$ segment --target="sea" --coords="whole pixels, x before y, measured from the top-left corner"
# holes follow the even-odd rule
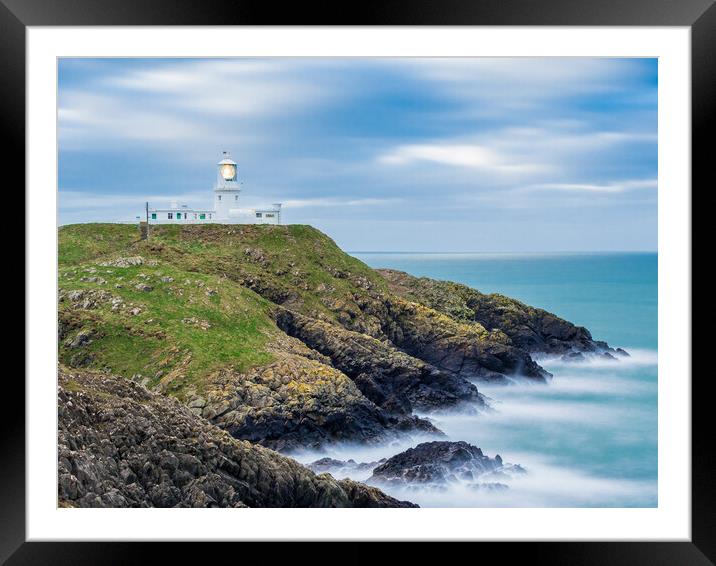
[[[537,359],[554,377],[546,384],[521,383],[505,386],[476,385],[488,398],[494,410],[478,413],[451,412],[428,415],[450,440],[463,440],[481,448],[488,456],[500,455],[505,462],[519,464],[527,472],[510,477],[507,490],[476,489],[460,482],[422,488],[383,488],[389,494],[428,507],[657,507],[657,270],[657,253],[548,253],[536,254],[458,253],[395,253],[353,252],[354,256],[372,267],[397,269],[414,275],[462,283],[486,293],[500,293],[547,310],[591,331],[593,338],[627,350],[631,356],[614,361],[563,362],[558,358]],[[390,456],[425,439],[409,438],[376,447],[339,445],[319,454],[305,453],[295,456],[304,463],[323,456],[366,463]],[[364,482],[370,475],[370,470],[349,470],[344,475]]]

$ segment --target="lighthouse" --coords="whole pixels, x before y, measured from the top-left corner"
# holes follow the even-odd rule
[[[214,209],[216,212],[216,221],[226,223],[230,222],[231,210],[239,208],[239,196],[241,189],[240,183],[238,181],[237,163],[231,159],[229,153],[224,150],[222,160],[217,163],[217,180],[214,189]]]
[[[229,152],[224,151],[221,160],[217,163],[216,180],[213,190],[214,202],[214,209],[192,208],[185,204],[179,205],[177,201],[172,201],[170,208],[149,208],[148,203],[145,211],[149,224],[204,224],[211,223],[234,224],[281,224],[281,203],[275,203],[266,208],[250,209],[239,208],[239,198],[242,188],[238,178],[237,163],[231,159]]]

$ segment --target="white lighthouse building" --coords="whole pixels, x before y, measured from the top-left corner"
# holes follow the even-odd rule
[[[169,208],[147,208],[147,219],[150,224],[195,224],[214,223],[237,224],[281,224],[281,203],[275,203],[268,207],[260,209],[241,209],[239,199],[242,188],[238,178],[238,164],[230,158],[229,152],[224,151],[221,159],[217,164],[217,179],[213,190],[214,200],[214,206],[213,210],[191,208],[184,204],[173,202]]]

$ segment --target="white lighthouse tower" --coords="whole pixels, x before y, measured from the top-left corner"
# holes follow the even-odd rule
[[[172,201],[170,208],[149,208],[148,202],[145,209],[147,220],[150,224],[204,224],[211,223],[234,224],[270,224],[277,225],[281,224],[281,203],[275,203],[269,207],[258,209],[245,209],[239,208],[239,197],[242,187],[238,180],[237,163],[231,159],[228,151],[223,151],[222,160],[217,163],[217,180],[213,190],[214,198],[214,210],[191,208],[187,205]]]
[[[238,208],[241,187],[237,177],[237,163],[231,159],[229,153],[224,151],[222,160],[218,162],[217,180],[214,190],[214,209],[216,213],[216,221],[228,223],[230,220],[230,210]]]

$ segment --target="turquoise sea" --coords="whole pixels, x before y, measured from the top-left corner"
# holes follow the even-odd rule
[[[388,267],[417,275],[463,283],[485,292],[498,292],[552,312],[590,330],[594,338],[627,350],[632,357],[615,362],[565,363],[553,358],[538,361],[555,376],[548,385],[477,386],[490,399],[495,411],[474,415],[449,413],[430,417],[453,440],[467,440],[492,457],[498,452],[505,461],[522,465],[528,473],[509,482],[509,490],[494,492],[465,489],[458,485],[445,490],[425,490],[394,494],[425,506],[612,507],[651,507],[657,505],[657,253],[476,254],[357,253],[352,254],[372,267]],[[349,447],[336,449],[331,457],[364,461],[397,453],[396,446],[368,450]],[[368,479],[357,474],[354,479]]]

